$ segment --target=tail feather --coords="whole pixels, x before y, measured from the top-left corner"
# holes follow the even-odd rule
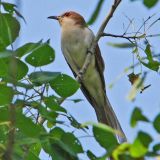
[[[106,124],[116,130],[120,132],[120,133],[116,135],[117,139],[118,139],[119,143],[123,143],[127,141],[127,139],[124,132],[123,131],[120,124],[114,111],[107,97],[106,99],[106,105],[101,107],[100,106],[96,107],[98,106],[94,106],[95,111],[97,116],[98,121],[102,123]]]

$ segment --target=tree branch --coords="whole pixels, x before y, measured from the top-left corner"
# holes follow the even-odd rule
[[[15,114],[15,106],[11,104],[10,106],[9,104],[9,118],[10,122],[9,127],[8,140],[6,150],[3,156],[4,159],[7,160],[12,160],[13,158],[12,156],[13,152],[15,136],[15,117],[16,119]]]

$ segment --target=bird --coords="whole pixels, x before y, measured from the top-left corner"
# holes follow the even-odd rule
[[[88,67],[86,71],[82,76],[82,78],[80,81],[81,89],[83,93],[87,99],[94,109],[97,117],[98,122],[105,124],[111,127],[116,130],[120,131],[121,134],[116,135],[117,138],[120,144],[127,141],[126,137],[122,129],[120,124],[112,107],[107,96],[106,91],[105,81],[103,72],[105,67],[101,52],[98,44],[97,44],[94,55],[93,53]],[[48,19],[53,19],[58,21],[61,27],[61,49],[64,56],[67,62],[75,77],[78,75],[84,63],[90,47],[95,38],[95,36],[91,29],[89,29],[85,20],[82,15],[74,11],[68,11],[58,16],[49,16]]]

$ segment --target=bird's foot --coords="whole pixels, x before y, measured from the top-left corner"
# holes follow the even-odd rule
[[[83,78],[83,71],[80,70],[77,75],[77,78],[79,82],[81,82]]]
[[[88,53],[93,54],[93,52],[91,50],[87,49],[87,55]]]

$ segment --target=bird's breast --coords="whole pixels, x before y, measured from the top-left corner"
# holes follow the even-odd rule
[[[87,51],[91,44],[93,40],[94,36],[92,32],[87,28],[72,28],[74,29],[70,29],[66,30],[62,29],[62,34],[61,43],[62,51],[67,61],[73,70],[77,73],[77,70],[81,69],[82,65],[83,66],[87,53]]]

